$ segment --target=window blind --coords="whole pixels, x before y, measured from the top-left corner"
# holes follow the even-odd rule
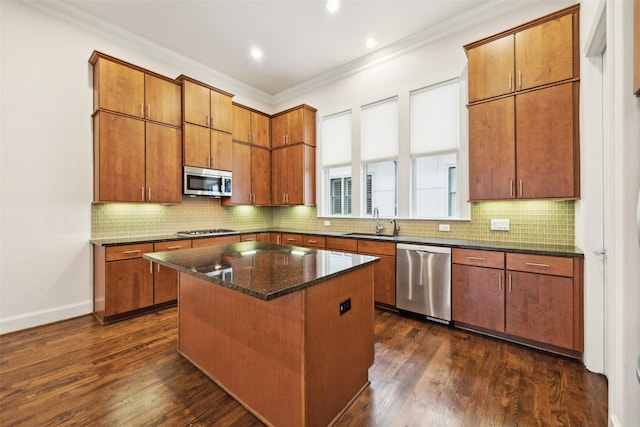
[[[398,152],[398,114],[397,97],[395,97],[370,104],[361,107],[361,160],[365,162],[370,162],[397,158]]]
[[[459,88],[459,80],[458,78],[412,92],[410,96],[410,152],[411,156],[427,155],[457,151],[459,144],[459,121],[460,111]]]
[[[352,135],[351,114],[351,110],[327,116],[322,118],[322,163],[323,167],[328,167],[347,164],[351,162],[352,158],[351,153],[351,139]]]

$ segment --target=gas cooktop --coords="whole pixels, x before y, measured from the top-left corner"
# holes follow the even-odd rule
[[[212,236],[230,234],[236,234],[239,232],[235,230],[225,229],[211,229],[207,230],[203,230],[185,231],[180,231],[176,233],[178,236],[187,237],[193,237]]]

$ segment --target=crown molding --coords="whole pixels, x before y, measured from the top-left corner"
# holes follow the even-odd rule
[[[225,90],[232,92],[239,92],[266,104],[273,105],[273,100],[270,94],[255,88],[170,49],[164,47],[150,40],[125,30],[93,15],[87,13],[61,1],[41,1],[17,0],[22,4],[38,10],[47,15],[105,38],[122,43],[142,54],[172,65],[179,69],[188,68],[189,75],[196,74],[202,81],[209,77],[215,79],[217,86],[224,86]]]

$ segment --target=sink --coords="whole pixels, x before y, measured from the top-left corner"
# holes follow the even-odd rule
[[[344,236],[354,237],[375,238],[392,238],[395,236],[386,235],[371,233],[345,233]]]

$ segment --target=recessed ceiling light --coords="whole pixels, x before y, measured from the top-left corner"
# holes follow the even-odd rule
[[[326,4],[326,7],[329,12],[333,13],[337,11],[340,7],[340,2],[337,0],[328,0]]]
[[[372,49],[376,47],[377,46],[377,42],[376,41],[373,37],[369,37],[366,41],[366,43],[365,44],[368,49]]]
[[[255,59],[257,60],[262,58],[263,54],[262,51],[258,48],[255,47],[251,49],[251,56]]]

